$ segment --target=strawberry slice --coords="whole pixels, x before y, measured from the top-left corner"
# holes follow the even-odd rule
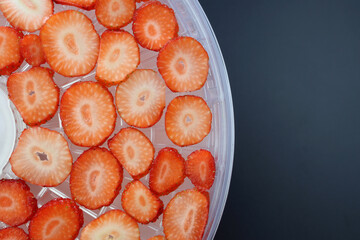
[[[17,228],[13,228],[12,226],[11,228],[7,228],[3,229],[0,230],[0,240],[29,240],[29,236],[25,233],[23,229]]]
[[[73,200],[69,199],[58,198],[52,200],[41,207],[30,222],[29,229],[29,233],[30,239],[34,239],[63,240],[74,240],[78,234],[80,229],[83,224],[83,213]]]
[[[7,85],[10,101],[11,99],[20,113],[25,123],[31,126],[40,125],[51,119],[55,114],[58,108],[59,102],[59,89],[52,79],[53,75],[52,71],[48,69],[39,67],[35,67],[27,71],[13,74],[8,78]]]
[[[171,39],[177,36],[179,28],[175,15],[174,11],[166,5],[161,3],[157,1],[152,1],[145,4],[136,10],[133,19],[133,25],[132,27],[134,35],[138,43],[143,47],[151,50],[158,51]]]
[[[96,64],[99,50],[99,36],[95,30],[91,20],[84,14],[74,10],[68,10],[52,15],[45,23],[40,32],[40,36],[46,59],[48,63],[54,71],[65,76],[70,77],[86,75],[93,70]]]
[[[163,110],[165,107],[165,86],[164,82],[156,72],[152,70],[138,69],[129,76],[127,80],[118,85],[116,90],[115,101],[119,114],[126,123],[133,126],[143,128],[150,127],[159,121],[162,115]]]
[[[134,179],[139,179],[144,176],[148,173],[152,163],[154,156],[155,150],[150,140],[140,131],[134,128],[129,127],[121,129],[113,138],[108,141],[108,145],[111,151],[121,164],[129,173]]]
[[[8,225],[13,226],[17,226],[27,222],[35,213],[37,210],[37,201],[33,194],[30,191],[30,189],[26,183],[22,180],[4,179],[0,179],[0,221]]]
[[[122,195],[122,201],[121,199],[123,209],[138,222],[144,224],[151,222],[155,222],[160,214],[162,213],[163,209],[163,202],[148,189],[144,184],[137,180],[131,182],[126,186],[124,191]]]
[[[212,115],[211,111],[205,101],[200,97],[189,95],[184,96],[179,96],[172,100],[168,106],[167,111],[165,115],[165,127],[166,133],[171,141],[175,144],[179,146],[186,146],[196,144],[202,141],[209,133],[211,129],[212,119]]]
[[[94,82],[79,82],[72,85],[62,96],[60,107],[60,115],[63,128],[66,134],[73,143],[80,146],[86,146],[88,147],[101,145],[110,135],[113,131],[115,127],[116,117],[116,110],[113,101],[113,97],[107,88],[103,87],[101,84]]]
[[[0,0],[0,9],[5,17],[10,23],[14,27],[23,31],[33,32],[39,30],[50,16],[53,14],[53,4],[52,0],[33,0],[29,1],[13,0]]]
[[[208,218],[208,202],[206,196],[200,192],[196,190],[186,190],[176,194],[170,201],[166,208],[164,212],[163,221],[164,232],[167,239],[182,240],[197,240],[202,238]]]
[[[209,68],[209,58],[207,52],[200,43],[193,38],[189,37],[179,37],[168,42],[161,50],[158,55],[157,64],[159,71],[165,81],[166,85],[174,92],[179,92],[194,91],[200,89],[205,83],[207,79]]]
[[[97,209],[101,207],[110,205],[118,194],[121,187],[123,172],[121,167],[115,157],[110,152],[110,151],[104,148],[99,148],[95,147],[88,150],[81,154],[74,164],[70,176],[70,187],[72,198],[79,204],[89,209]]]
[[[96,1],[97,0],[54,0],[54,2],[60,4],[73,6],[87,10],[91,10],[94,9]]]
[[[100,49],[97,69],[96,70],[96,79],[100,82],[108,86],[117,84],[124,80],[128,75],[136,69],[140,62],[140,55],[139,48],[133,36],[129,33],[125,31],[106,31],[101,35]]]
[[[149,240],[166,240],[166,238],[164,236],[158,235],[159,236],[155,236],[148,239]]]
[[[72,156],[69,149],[68,144],[64,137],[60,133],[45,128],[37,127],[24,129],[20,137],[17,145],[9,160],[12,167],[12,171],[19,177],[30,183],[42,186],[56,186],[63,182],[70,173],[72,165]]]
[[[13,71],[17,70],[22,63],[23,59],[20,52],[20,40],[23,36],[22,33],[10,27],[6,27],[0,26],[0,75],[10,75]]]
[[[40,65],[45,63],[46,61],[41,42],[40,37],[37,35],[31,34],[23,37],[23,38],[20,42],[20,48],[21,54],[30,65],[35,66],[40,66]]]
[[[121,210],[112,210],[102,215],[98,218],[92,221],[86,226],[82,229],[81,234],[80,240],[88,240],[109,239],[113,239],[136,240],[140,240],[140,233],[139,228],[137,222]]]
[[[160,150],[156,158],[153,163],[150,173],[149,183],[150,189],[154,192],[159,195],[166,195],[173,191],[177,188],[183,183],[185,176],[185,161],[181,155],[180,155],[176,149],[167,147]]]

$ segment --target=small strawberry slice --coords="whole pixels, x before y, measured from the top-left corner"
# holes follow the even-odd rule
[[[35,66],[40,66],[40,65],[45,63],[46,61],[41,42],[40,37],[37,35],[31,34],[23,37],[23,38],[20,42],[20,48],[21,54],[30,65]]]
[[[140,131],[134,128],[129,127],[121,129],[113,138],[108,141],[108,145],[111,151],[121,164],[129,173],[134,179],[138,179],[144,176],[148,173],[152,163],[154,156],[155,150],[150,140]]]
[[[13,226],[17,226],[27,222],[34,215],[37,210],[37,200],[31,192],[29,187],[23,180],[1,179],[0,182],[0,221],[8,225]]]
[[[140,62],[140,55],[139,48],[133,36],[129,33],[125,31],[110,31],[108,30],[103,33],[101,37],[100,45],[100,49],[98,61],[98,65],[96,70],[96,74],[95,78],[100,82],[108,86],[112,85],[116,85],[125,79],[127,75],[131,73],[136,69]]]
[[[138,43],[143,47],[151,50],[158,51],[171,39],[177,36],[179,28],[173,9],[169,8],[168,6],[157,1],[152,1],[145,4],[136,10],[133,19],[133,25],[132,27],[134,35]]]
[[[208,202],[206,196],[200,192],[196,190],[186,190],[176,194],[170,201],[166,208],[164,212],[163,221],[164,232],[167,239],[180,240],[197,240],[202,238],[208,218]]]
[[[164,236],[158,235],[159,236],[155,236],[148,239],[149,240],[166,240],[166,238]]]
[[[23,36],[22,33],[10,27],[0,26],[0,75],[10,75],[13,71],[17,70],[22,63],[23,59],[20,52],[20,41]]]
[[[29,233],[30,239],[38,240],[42,239],[53,240],[74,240],[78,234],[80,229],[83,224],[83,213],[73,200],[69,199],[58,198],[52,200],[41,207],[35,215],[30,222],[29,229]]]
[[[115,101],[119,114],[126,123],[133,126],[143,128],[150,127],[159,121],[162,115],[163,110],[165,107],[165,86],[164,82],[156,72],[152,70],[142,69],[138,69],[129,76],[127,80],[118,85],[116,90]]]
[[[24,129],[20,137],[17,145],[9,160],[12,167],[12,171],[19,177],[30,183],[42,186],[56,186],[63,182],[70,173],[72,165],[72,156],[69,149],[68,144],[64,137],[60,133],[45,128],[37,127]]]
[[[92,221],[81,230],[80,240],[92,240],[104,239],[135,240],[140,240],[140,233],[139,228],[137,222],[121,210],[112,210],[107,212],[96,219]]]
[[[73,10],[69,10],[54,14],[45,23],[40,32],[40,36],[46,59],[48,63],[54,71],[67,77],[81,76],[87,74],[93,70],[96,64],[99,50],[99,36],[95,30],[91,20],[87,16],[80,12]]]
[[[107,88],[96,82],[79,82],[72,85],[62,96],[60,107],[60,115],[63,128],[66,134],[73,143],[80,146],[86,146],[88,147],[101,145],[110,135],[113,131],[115,127],[116,117],[116,110],[113,101],[113,97]]]
[[[211,129],[212,119],[212,114],[210,109],[204,100],[200,97],[189,95],[184,96],[179,96],[172,100],[168,106],[165,116],[165,127],[166,133],[171,141],[175,144],[179,146],[186,146],[196,144],[202,141],[209,133]]]
[[[167,147],[160,150],[156,158],[153,163],[150,173],[149,183],[150,189],[154,192],[159,195],[166,195],[173,191],[177,188],[183,183],[185,176],[185,161],[181,155],[180,155],[176,149]]]
[[[86,10],[90,10],[94,9],[96,1],[97,0],[54,0],[54,2],[60,4],[73,6],[81,8]]]
[[[151,222],[155,222],[160,214],[162,213],[163,209],[163,202],[148,189],[144,184],[137,180],[131,182],[126,186],[124,191],[122,195],[122,206],[126,213],[127,213],[140,223],[145,224]]]
[[[23,229],[17,228],[13,228],[12,226],[11,228],[7,228],[3,229],[0,230],[0,240],[29,240],[29,236],[25,233]]]
[[[207,79],[209,68],[209,58],[207,52],[200,43],[193,38],[189,37],[180,37],[170,41],[160,50],[157,61],[157,65],[160,73],[165,81],[166,85],[174,92],[179,92],[194,91],[200,89],[205,83]]]

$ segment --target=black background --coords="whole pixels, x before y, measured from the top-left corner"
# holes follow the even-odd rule
[[[276,0],[238,0],[234,1],[200,0],[218,39],[228,70],[233,96],[235,114],[236,138],[234,165],[231,186],[224,214],[215,239],[275,240],[338,239],[360,239],[360,38],[360,1]]]

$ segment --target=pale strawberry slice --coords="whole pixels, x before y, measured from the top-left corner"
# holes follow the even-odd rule
[[[127,124],[137,127],[144,128],[152,126],[160,120],[163,110],[165,107],[165,86],[164,82],[156,72],[152,70],[138,69],[130,75],[127,80],[118,85],[116,91],[115,101],[119,114]]]
[[[96,82],[79,82],[72,85],[62,96],[60,107],[60,115],[63,128],[66,134],[73,143],[80,146],[86,146],[88,147],[101,145],[111,134],[115,128],[116,116],[117,118],[116,111],[113,101],[113,97],[107,88]]]
[[[45,23],[40,32],[40,36],[46,59],[48,63],[54,71],[65,76],[70,77],[86,75],[93,70],[96,64],[99,50],[99,45],[100,41],[99,36],[94,28],[92,22],[87,16],[80,12],[73,10],[68,10],[52,15]]]
[[[20,137],[17,145],[9,160],[11,164],[12,171],[19,177],[30,183],[42,186],[56,186],[63,182],[70,173],[72,165],[72,156],[69,149],[68,144],[64,137],[60,133],[45,128],[37,127],[32,127],[34,128],[25,129]]]
[[[134,128],[129,127],[121,129],[113,138],[108,141],[108,145],[111,151],[121,164],[129,173],[134,179],[138,179],[144,176],[148,173],[152,163],[154,156],[155,150],[150,140],[140,131]]]
[[[94,9],[96,1],[97,0],[55,0],[53,1],[59,4],[68,5],[78,7],[86,10],[90,10]]]
[[[117,84],[124,80],[127,76],[127,75],[131,73],[136,69],[140,62],[140,55],[139,48],[133,36],[129,33],[125,31],[105,31],[101,36],[99,57],[98,60],[98,65],[96,71],[96,79],[103,84],[108,86]]]
[[[164,236],[158,235],[159,236],[155,236],[148,239],[149,240],[166,240],[166,238]]]
[[[74,164],[70,176],[70,187],[72,198],[79,204],[89,209],[97,209],[101,207],[110,205],[118,194],[121,186],[123,175],[123,171],[116,158],[107,149],[95,147],[88,150],[81,154]]]
[[[29,0],[25,1],[21,0],[0,0],[0,9],[6,18],[10,23],[14,27],[23,31],[33,32],[39,30],[50,16],[53,14],[53,4],[52,0]]]
[[[198,240],[202,238],[206,224],[207,224],[209,208],[208,207],[208,201],[205,195],[198,191],[193,189],[194,190],[187,190],[177,193],[169,203],[166,208],[164,212],[163,221],[164,232],[167,239],[180,240]]]
[[[20,42],[20,48],[21,54],[30,65],[35,66],[40,66],[40,65],[45,63],[46,61],[41,42],[40,37],[37,35],[31,34],[23,37],[23,38]]]
[[[121,199],[123,209],[138,222],[144,224],[151,222],[155,222],[160,214],[162,213],[163,209],[163,202],[148,189],[144,184],[137,180],[131,182],[126,186],[124,191],[122,195],[122,201]]]
[[[194,91],[200,89],[205,83],[207,79],[209,68],[209,58],[207,52],[199,42],[193,38],[189,37],[179,37],[168,42],[161,50],[158,55],[157,64],[159,71],[165,81],[166,85],[174,92],[181,92]]]
[[[78,234],[80,229],[83,224],[83,213],[73,200],[61,198],[57,198],[52,200],[41,207],[35,215],[30,222],[29,229],[29,233],[30,239],[38,240],[42,239],[53,240],[74,240]]]
[[[161,3],[157,1],[152,1],[145,4],[136,10],[133,19],[133,24],[132,28],[136,39],[139,44],[143,47],[151,50],[158,51],[171,39],[177,36],[179,28],[175,15],[174,11],[166,5]]]
[[[17,180],[1,179],[0,182],[0,221],[8,225],[13,226],[17,226],[27,222],[35,213],[37,210],[37,201],[33,194],[30,192],[30,188],[28,186],[25,182],[21,180]]]
[[[81,230],[80,240],[95,240],[102,239],[136,240],[140,240],[140,233],[139,228],[137,222],[121,210],[112,210],[102,215],[98,218],[92,221]]]
[[[13,74],[8,78],[7,85],[10,100],[13,102],[20,113],[25,123],[31,126],[40,125],[51,119],[55,114],[58,108],[59,102],[59,89],[53,80],[53,72],[47,68],[35,67],[27,71]]]
[[[29,236],[25,233],[23,229],[17,228],[13,228],[12,226],[11,228],[7,228],[3,229],[0,230],[0,240],[29,240]]]
[[[211,129],[212,119],[212,114],[210,109],[205,101],[200,97],[189,95],[184,96],[179,96],[172,100],[168,106],[165,116],[165,127],[166,133],[170,140],[175,144],[181,146],[186,146],[196,144],[202,141],[209,133]]]
[[[13,71],[17,70],[22,63],[23,59],[20,52],[20,41],[23,36],[22,33],[10,27],[0,26],[0,75],[10,75]]]
[[[154,192],[159,195],[166,195],[173,191],[177,188],[184,182],[185,174],[185,162],[184,158],[180,155],[176,149],[167,147],[160,150],[156,158],[153,163],[150,173],[149,183],[150,189]]]

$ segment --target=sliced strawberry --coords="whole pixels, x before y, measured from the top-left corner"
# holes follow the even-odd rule
[[[74,240],[78,234],[80,229],[83,224],[83,213],[73,200],[69,199],[57,198],[59,199],[54,199],[42,206],[35,215],[30,222],[29,229],[29,234],[30,238],[36,240],[40,239],[57,240]]]
[[[116,91],[115,101],[119,114],[126,123],[133,126],[143,128],[150,127],[159,121],[162,115],[163,110],[165,107],[165,86],[164,82],[156,72],[152,70],[138,69],[130,75],[127,80],[118,85]]]
[[[55,0],[53,1],[59,4],[68,5],[78,7],[86,10],[90,10],[94,9],[96,1],[97,0]]]
[[[179,92],[194,91],[200,89],[205,83],[207,79],[209,68],[209,58],[207,52],[200,43],[193,38],[189,37],[179,37],[168,42],[161,50],[158,55],[157,64],[159,71],[165,81],[166,85],[174,92]]]
[[[106,31],[101,35],[100,49],[97,69],[96,70],[96,79],[100,82],[107,86],[111,85],[115,85],[119,83],[125,79],[127,75],[131,73],[136,69],[140,62],[140,55],[139,48],[133,36],[129,33],[125,31]]]
[[[22,117],[25,123],[31,126],[40,125],[51,119],[55,114],[58,108],[59,102],[59,89],[53,80],[53,72],[48,69],[39,67],[36,67],[24,72],[12,74],[8,79],[7,84],[7,88],[9,93],[9,97],[15,105]]]
[[[31,192],[29,187],[25,182],[21,180],[5,179],[0,179],[0,221],[8,225],[13,226],[17,226],[27,222],[35,213],[37,210],[37,200]]]
[[[30,183],[42,186],[56,186],[63,182],[70,173],[72,165],[72,156],[69,149],[68,144],[64,137],[60,133],[45,128],[37,127],[33,127],[24,130],[20,137],[17,145],[9,160],[11,164],[13,172],[19,177]]]
[[[7,228],[3,229],[0,230],[0,240],[29,240],[29,236],[25,233],[23,229],[17,228],[13,228],[12,226],[11,228]]]
[[[6,27],[0,26],[0,75],[10,75],[13,71],[17,70],[22,63],[23,59],[20,52],[20,41],[23,35],[22,33],[10,27]]]
[[[209,133],[211,129],[212,119],[212,114],[210,109],[204,100],[200,97],[189,95],[184,96],[179,96],[172,100],[168,106],[165,116],[165,127],[166,133],[171,141],[175,144],[181,146],[186,146],[196,144],[202,141]]]
[[[165,240],[167,239],[163,236],[159,235],[160,236],[155,236],[148,239],[149,240]]]
[[[108,145],[111,151],[121,164],[129,173],[134,179],[138,179],[144,176],[148,173],[152,163],[154,156],[155,150],[150,140],[140,131],[134,128],[129,127],[121,129],[113,138],[108,141]]]
[[[95,30],[91,20],[84,14],[74,10],[68,10],[52,15],[46,22],[40,32],[40,36],[46,59],[48,63],[54,71],[65,76],[70,77],[86,75],[93,70],[96,64],[99,50],[99,36]]]
[[[195,240],[202,239],[205,227],[207,223],[208,217],[208,202],[205,195],[196,190],[186,190],[176,194],[171,200],[167,206],[164,212],[163,221],[164,232],[167,239],[180,240]]]
[[[176,149],[172,148],[164,148],[160,150],[156,158],[153,163],[150,173],[149,186],[152,191],[159,195],[166,195],[173,191],[177,188],[183,183],[185,176],[185,161],[181,155],[180,155]]]
[[[31,34],[23,37],[23,38],[20,42],[20,48],[21,54],[30,65],[35,66],[40,66],[40,65],[45,63],[46,61],[41,42],[40,37],[37,35]]]
[[[215,177],[215,173],[216,169],[214,157],[212,155],[208,150],[201,149],[191,153],[188,157],[186,163],[186,174],[193,184],[199,189],[206,190],[210,189],[213,184]]]
[[[79,82],[72,85],[62,96],[60,107],[60,115],[63,128],[66,134],[73,143],[80,146],[86,146],[88,147],[101,145],[110,135],[113,131],[115,127],[116,117],[116,110],[113,101],[113,97],[107,88],[103,87],[101,84],[94,82]]]
[[[70,187],[72,198],[79,204],[89,209],[97,209],[101,207],[110,205],[118,194],[121,186],[123,175],[123,171],[116,158],[107,149],[95,147],[88,150],[81,154],[74,164],[70,176]]]
[[[82,229],[81,233],[80,240],[86,240],[109,239],[113,239],[136,240],[140,240],[140,233],[139,228],[137,222],[121,210],[112,210],[107,212],[96,219],[92,221],[86,226]]]
[[[179,28],[177,22],[174,11],[166,5],[161,3],[157,1],[152,1],[145,4],[136,10],[133,19],[134,22],[132,28],[136,39],[139,44],[143,47],[151,50],[158,51],[171,39],[177,36]]]

